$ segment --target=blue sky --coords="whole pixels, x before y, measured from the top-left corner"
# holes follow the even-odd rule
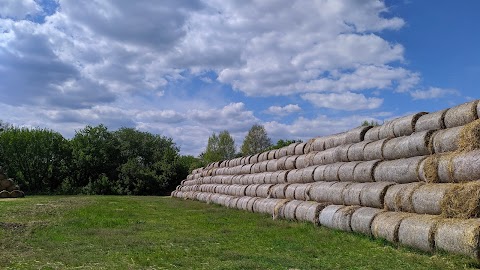
[[[0,94],[1,120],[19,126],[52,128],[69,138],[86,125],[106,124],[112,130],[125,126],[172,137],[184,154],[198,155],[205,148],[208,136],[226,129],[230,131],[239,147],[250,126],[257,123],[263,124],[272,139],[303,139],[340,132],[359,125],[364,120],[382,121],[418,111],[435,111],[478,98],[480,66],[480,38],[478,33],[480,1],[392,1],[328,0],[242,1],[202,0],[181,1],[74,0],[0,0]]]

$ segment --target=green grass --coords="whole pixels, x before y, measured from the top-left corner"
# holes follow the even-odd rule
[[[27,198],[0,200],[0,268],[5,269],[465,269],[478,267],[477,262],[465,257],[443,254],[427,254],[404,248],[356,234],[340,232],[309,224],[279,220],[273,221],[270,217],[192,201],[186,201],[164,197],[82,196],[64,197],[32,196]]]

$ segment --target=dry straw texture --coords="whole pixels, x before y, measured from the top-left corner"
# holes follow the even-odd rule
[[[338,171],[338,177],[339,181],[346,182],[353,182],[354,180],[354,171],[356,166],[360,163],[362,163],[359,161],[355,161],[351,162],[348,162],[341,165]]]
[[[438,216],[426,215],[416,215],[403,219],[399,226],[398,235],[399,242],[404,245],[412,247],[425,251],[433,251],[435,246],[434,235],[436,230],[437,224],[440,220]]]
[[[456,186],[453,184],[425,184],[415,189],[412,195],[412,205],[415,213],[421,214],[425,214],[438,215],[442,213],[442,202],[446,197],[446,193],[452,194],[453,188]]]
[[[296,209],[295,218],[299,221],[307,221],[318,225],[318,221],[319,215],[322,209],[324,209],[327,205],[323,203],[320,203],[308,201],[302,201],[298,206]]]
[[[310,199],[311,200],[319,202],[327,202],[329,198],[329,188],[336,182],[317,182],[312,184],[311,188],[309,189],[309,193],[308,195]]]
[[[409,136],[405,136],[391,139],[385,143],[383,150],[383,157],[390,160],[395,159],[405,158],[419,156],[428,155],[432,152],[430,148],[430,141],[433,131],[423,131],[421,132],[416,132]]]
[[[447,111],[447,109],[439,111],[436,112],[423,115],[418,119],[415,125],[415,131],[417,132],[422,131],[433,130],[437,130],[444,129],[445,127],[444,118]]]
[[[319,219],[319,223],[324,226],[330,228],[335,228],[334,225],[334,216],[337,211],[346,206],[340,205],[330,205],[326,207],[320,212]]]
[[[375,169],[378,165],[380,162],[380,160],[371,160],[373,161],[368,161],[362,162],[358,164],[357,165],[354,170],[354,182],[371,182],[375,181],[374,177],[374,173]]]
[[[354,213],[352,214],[350,223],[352,231],[364,234],[370,236],[372,235],[372,231],[371,227],[373,220],[374,219],[376,215],[385,211],[385,210],[374,208],[366,207],[363,207],[356,209]]]
[[[286,190],[289,184],[277,184],[272,187],[270,191],[269,197],[274,198],[280,199],[284,199],[286,198],[285,195]]]
[[[478,219],[471,219],[467,220],[459,219],[445,219],[438,223],[435,235],[435,244],[437,248],[454,253],[466,255],[476,259],[480,259],[479,254],[479,244],[480,222]]]
[[[376,141],[380,139],[380,135],[379,137],[381,126],[376,126],[370,129],[365,133],[364,140],[369,141]]]
[[[361,141],[363,142],[356,143],[351,146],[348,150],[347,156],[349,161],[363,161],[364,159],[364,147],[372,141]]]
[[[296,214],[296,209],[302,202],[303,201],[293,200],[291,201],[289,201],[282,205],[279,209],[278,214],[280,218],[294,220],[296,219],[295,212]]]
[[[348,205],[361,205],[361,202],[360,197],[362,190],[369,184],[367,183],[353,183],[344,189],[342,194],[343,198],[343,204]]]
[[[389,181],[399,183],[406,183],[415,182],[420,180],[419,175],[420,163],[427,157],[421,156],[415,157],[380,162],[376,167],[374,171],[374,177],[375,181]]]
[[[364,160],[380,160],[384,159],[383,152],[383,151],[385,144],[389,139],[384,139],[380,140],[371,142],[365,146],[363,156],[364,156]]]
[[[479,102],[478,100],[466,103],[451,108],[446,112],[444,120],[446,128],[456,127],[457,126],[461,126],[472,122],[478,118],[477,111],[477,106]]]
[[[420,182],[414,182],[416,183],[401,184],[397,184],[389,187],[385,195],[384,202],[385,208],[390,211],[398,211],[413,212],[414,210],[412,199],[415,190],[424,184]]]
[[[366,183],[360,194],[360,204],[363,206],[382,208],[384,207],[384,201],[385,195],[390,186],[396,184],[392,182],[376,182],[374,183]]]
[[[411,216],[413,214],[398,212],[383,212],[376,215],[372,223],[372,233],[374,237],[379,238],[385,239],[389,241],[394,243],[398,242],[398,231],[402,220],[406,218]]]
[[[456,184],[446,191],[443,199],[441,202],[442,215],[446,217],[465,218],[469,218],[480,217],[480,181],[475,181],[466,183]]]
[[[346,206],[339,209],[334,213],[333,218],[333,228],[338,229],[344,231],[352,231],[351,224],[351,218],[353,213],[359,208],[361,207],[357,206]]]

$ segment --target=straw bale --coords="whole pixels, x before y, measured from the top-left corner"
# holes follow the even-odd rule
[[[343,195],[343,204],[346,205],[361,205],[360,195],[362,190],[365,186],[368,183],[353,183],[344,189],[341,195],[342,197]]]
[[[298,143],[295,147],[295,155],[303,155],[305,154],[304,150],[306,145],[306,143]]]
[[[314,163],[314,159],[315,155],[319,152],[317,151],[310,151],[307,155],[306,153],[305,162],[307,164],[309,165],[307,166],[311,166],[315,165]]]
[[[449,110],[447,109],[439,111],[433,113],[429,113],[421,116],[417,121],[415,125],[415,131],[417,132],[422,131],[433,130],[437,130],[444,129],[445,125],[444,121],[445,113]]]
[[[376,215],[386,211],[381,209],[368,207],[361,207],[357,209],[356,209],[354,213],[352,214],[350,223],[352,231],[366,235],[370,236],[372,235],[372,231],[371,226],[374,219]]]
[[[229,208],[236,208],[236,204],[238,203],[239,197],[234,197],[229,200],[227,205],[225,205]]]
[[[291,199],[291,200],[295,199],[295,191],[301,184],[299,184],[295,183],[297,184],[292,184],[288,185],[285,191],[285,198],[287,199]]]
[[[433,251],[435,246],[434,236],[437,224],[439,221],[439,217],[430,215],[415,215],[410,217],[406,217],[400,224],[398,232],[398,238],[400,243],[404,245],[412,247],[425,251]]]
[[[462,152],[467,152],[475,150],[480,148],[480,120],[476,120],[466,125],[465,125],[460,132],[457,143],[458,143],[458,150]]]
[[[446,155],[442,155],[438,156],[438,165],[437,169],[439,182],[463,182],[475,180],[480,178],[480,166],[478,166],[480,159],[480,150],[473,150],[475,151],[455,153]],[[427,181],[429,180],[427,177]]]
[[[342,143],[340,143],[344,137],[342,133],[338,134],[335,134],[325,137],[325,149],[329,149],[334,147],[340,144]],[[337,144],[338,142],[339,144]]]
[[[348,153],[349,149],[353,144],[343,144],[345,145],[341,145],[334,148],[335,150],[335,159],[336,161],[347,162],[349,161],[348,157]]]
[[[389,139],[382,139],[380,140],[371,142],[366,145],[363,152],[364,160],[368,161],[373,160],[380,160],[384,159],[383,152],[384,147],[386,143]]]
[[[351,224],[351,219],[352,215],[356,210],[360,208],[360,206],[346,206],[339,209],[339,210],[335,212],[333,218],[333,222],[334,228],[344,231],[352,231]]]
[[[408,136],[414,132],[416,123],[421,116],[428,114],[427,112],[420,112],[413,114],[398,118],[394,120],[393,119],[394,125],[394,133],[395,137]]]
[[[292,156],[290,155],[295,155],[295,149],[298,144],[301,144],[297,142],[293,143],[292,142],[289,146],[288,144],[287,151],[287,155]]]
[[[361,162],[355,166],[354,173],[354,182],[371,182],[375,181],[374,175],[375,169],[378,165],[380,162],[380,160],[371,160],[373,161],[369,161]]]
[[[252,155],[250,159],[250,163],[253,164],[257,163],[258,161],[259,155],[261,155],[257,153],[257,154]]]
[[[241,168],[241,174],[248,174],[252,173],[251,168],[252,170],[253,165],[251,164],[245,164],[247,165],[243,165]]]
[[[245,197],[240,197],[240,198],[237,202],[237,208],[243,210],[248,210],[249,202],[251,200],[255,198],[253,197],[243,196]],[[210,201],[211,199],[212,194],[209,199]],[[252,211],[251,209],[250,211]]]
[[[259,197],[267,198],[269,196],[270,190],[271,189],[273,185],[271,184],[261,184],[263,185],[259,185],[255,191],[256,195],[254,196]]]
[[[263,183],[268,184],[276,184],[277,182],[276,175],[273,174],[276,172],[265,172],[267,173],[262,173],[264,174],[264,178]]]
[[[308,161],[306,159],[306,155],[299,155],[295,162],[295,166],[298,170],[299,169],[305,168],[309,166]]]
[[[299,157],[297,156],[289,156],[286,160],[284,164],[286,170],[289,170],[296,169],[296,159]]]
[[[393,138],[395,137],[394,128],[394,124],[396,119],[385,122],[383,125],[380,126],[379,135],[379,139]]]
[[[314,171],[314,173],[313,177],[314,181],[325,181],[325,177],[324,173],[326,169],[327,165],[318,165]]]
[[[369,141],[375,141],[380,140],[380,138],[379,134],[381,126],[374,126],[365,133],[364,140]]]
[[[371,183],[365,183],[365,187],[361,190],[360,197],[360,205],[364,206],[380,208],[384,208],[384,201],[385,195],[390,186],[396,184],[392,182],[373,182]]]
[[[277,179],[277,183],[287,183],[287,178],[289,171],[283,170],[285,171],[278,171]]]
[[[267,152],[267,158],[268,160],[272,160],[276,158],[275,157],[276,150],[271,150]]]
[[[412,201],[412,197],[416,189],[417,189],[425,183],[418,182],[414,182],[416,183],[398,184],[389,187],[385,195],[384,200],[384,204],[386,209],[390,211],[395,211],[414,212],[413,202]]]
[[[325,167],[324,174],[325,181],[339,181],[339,175],[338,175],[340,167],[345,164],[344,162],[340,162],[338,163],[330,164]]]
[[[277,154],[277,159],[284,157],[288,156],[287,155],[287,148],[289,147],[283,147],[281,148],[280,148]]]
[[[306,202],[301,202],[296,209],[295,216],[297,221],[306,221],[311,222],[318,225],[320,212],[328,205],[324,203],[320,203],[309,201],[304,201]]]
[[[296,209],[302,202],[303,201],[293,200],[287,202],[280,207],[278,213],[279,218],[287,219],[291,220],[295,220],[296,219],[295,212],[296,214]]]
[[[256,190],[260,184],[251,184],[253,185],[248,185],[246,189],[245,190],[245,194],[246,196],[255,197],[256,195]],[[217,190],[216,193],[218,193]]]
[[[285,161],[286,163],[286,161],[289,157],[290,156],[286,156],[279,158],[277,161],[277,169],[280,170],[286,170]]]
[[[287,182],[290,183],[302,183],[302,170],[294,169],[292,171],[291,169],[287,175]]]
[[[371,142],[372,141],[361,141],[363,142],[356,143],[352,145],[351,146],[348,150],[347,155],[348,161],[363,161],[364,159],[364,152],[365,146]]]
[[[274,160],[269,160],[267,163],[267,171],[269,172],[273,172],[278,170],[277,164],[278,160],[272,159]]]
[[[447,217],[466,218],[474,218],[480,217],[480,181],[475,181],[471,182],[463,183],[453,185],[452,188],[446,191],[441,204],[442,215]]]
[[[312,184],[302,184],[296,187],[294,194],[294,199],[298,200],[302,200],[305,201],[309,200],[309,196],[308,196],[310,188],[311,188]]]
[[[314,182],[314,175],[315,169],[319,166],[310,166],[303,169],[302,170],[302,182],[305,183],[309,183]]]
[[[343,197],[342,195],[344,190],[352,184],[353,183],[345,182],[337,182],[327,188],[328,192],[327,190],[326,198],[325,202],[329,202],[335,204],[344,204]]]
[[[284,205],[290,201],[291,200],[282,199],[284,200],[276,200],[276,202],[273,206],[272,218],[275,220],[276,219],[280,217],[280,211],[282,211]]]
[[[315,140],[315,138],[312,138],[308,140],[304,148],[305,155],[306,154],[307,154],[311,152],[311,151],[315,151],[313,149],[312,143],[313,144]]]
[[[372,128],[372,126],[361,126],[356,128],[355,128],[348,131],[346,133],[345,143],[357,143],[363,141],[365,137],[366,132]]]
[[[269,197],[274,198],[280,199],[284,199],[286,198],[285,195],[286,190],[289,185],[290,184],[276,184],[278,185],[273,185],[270,190]]]
[[[319,218],[319,223],[324,226],[330,228],[335,228],[334,225],[334,216],[336,212],[346,206],[340,205],[328,205],[330,206],[326,206],[320,213]]]
[[[442,202],[445,198],[445,194],[451,192],[455,185],[453,184],[442,184],[427,184],[420,186],[416,189],[414,191],[412,195],[412,204],[414,212],[420,214],[425,214],[438,215],[442,213]]]
[[[413,215],[414,214],[399,212],[382,212],[377,214],[373,220],[371,227],[372,229],[372,235],[376,238],[382,238],[387,240],[391,242],[398,242],[398,231],[401,223],[404,219]]]
[[[256,184],[261,184],[265,182],[265,173],[257,173],[250,176],[246,176],[249,177],[253,177],[253,183]]]
[[[316,139],[315,137],[310,147],[310,151],[324,151],[326,149],[325,146],[325,142],[326,138],[324,137],[317,137]]]
[[[337,161],[336,158],[336,152],[335,154],[336,149],[334,148],[330,148],[332,149],[329,149],[322,151],[316,153],[313,158],[313,165],[322,165],[335,163]]]
[[[458,141],[460,134],[463,129],[463,125],[458,127],[450,128],[436,131],[432,136],[431,143],[432,153],[441,153],[455,151],[459,148],[458,145]]]
[[[375,181],[386,181],[400,183],[406,183],[415,182],[420,180],[419,175],[419,170],[421,162],[427,157],[423,156],[420,156],[418,157],[414,157],[380,162],[375,168],[374,173],[374,177]]]
[[[248,211],[253,212],[253,206],[255,202],[259,199],[261,198],[253,197],[251,198],[253,199],[248,200],[248,203],[247,201],[246,206],[244,210]]]
[[[462,219],[446,219],[438,222],[435,234],[435,245],[437,249],[439,249],[454,253],[469,256],[477,260],[480,260],[479,247],[480,219],[470,219],[466,220]]]
[[[450,108],[446,113],[444,119],[445,124],[446,128],[448,128],[465,125],[478,119],[477,110],[477,106],[480,101],[477,100],[469,102]]]
[[[338,171],[338,177],[339,181],[346,182],[353,182],[354,180],[354,171],[356,166],[360,163],[362,163],[359,161],[355,161],[351,162],[348,162],[341,165]]]
[[[423,131],[421,132],[416,132],[409,136],[405,136],[391,139],[385,143],[383,150],[383,157],[390,160],[395,159],[405,158],[417,156],[429,155],[432,151],[430,147],[430,140],[434,131]]]
[[[330,190],[329,188],[334,184],[336,183],[334,182],[316,182],[314,183],[313,183],[308,192],[308,195],[309,199],[314,201],[321,202],[328,202],[330,194],[329,195]]]

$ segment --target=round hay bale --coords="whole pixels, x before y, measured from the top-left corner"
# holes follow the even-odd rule
[[[237,202],[237,207],[238,209],[245,210],[246,212],[248,203],[252,198],[253,200],[253,197],[243,196],[245,197],[240,197],[238,201]],[[209,199],[211,199],[210,197]]]
[[[431,158],[432,162],[424,165],[424,171],[423,173],[428,182],[440,182],[444,183],[453,182],[465,182],[480,179],[480,167],[478,163],[480,159],[480,150],[476,150],[468,152],[452,153],[442,155],[436,155],[436,157]],[[437,174],[433,173],[433,177],[426,172],[430,171],[435,171],[435,166]]]
[[[319,221],[319,217],[321,210],[322,210],[328,205],[324,203],[320,203],[309,201],[308,201],[300,203],[296,209],[295,216],[298,221],[306,221],[311,222],[317,225]]]
[[[455,151],[458,149],[458,140],[461,132],[464,126],[459,126],[461,127],[457,127],[441,130],[439,130],[434,133],[432,137],[431,142],[432,153],[441,153]]]
[[[250,176],[246,176],[248,177],[246,178],[251,177],[254,179],[252,180],[254,184],[261,184],[265,182],[265,173],[257,173]]]
[[[387,191],[384,198],[384,204],[386,209],[390,211],[395,211],[414,212],[413,202],[412,201],[413,192],[425,183],[417,182],[414,183],[402,184],[398,184],[390,186]]]
[[[255,197],[256,195],[256,189],[261,185],[259,184],[250,184],[252,185],[248,185],[245,190],[245,194],[246,196]],[[216,193],[218,193],[217,190]]]
[[[300,156],[289,156],[286,160],[284,164],[286,170],[291,170],[296,169],[296,159]]]
[[[340,205],[330,205],[328,206],[327,206],[320,212],[319,217],[319,223],[324,226],[330,228],[335,228],[334,225],[334,216],[337,211],[346,206]]]
[[[423,131],[421,132],[416,132],[409,136],[405,136],[391,139],[385,143],[383,150],[383,157],[390,160],[395,159],[405,158],[417,156],[429,155],[433,151],[430,147],[430,140],[434,131]]]
[[[301,200],[305,201],[309,200],[309,196],[308,198],[309,191],[312,185],[313,184],[300,184],[295,190],[294,195],[294,199],[297,200]]]
[[[458,151],[465,152],[467,152],[475,150],[480,148],[480,120],[476,120],[468,124],[464,125],[459,134],[457,141],[458,147]]]
[[[371,182],[375,181],[374,175],[375,169],[380,162],[380,160],[373,160],[371,161],[367,161],[358,163],[356,167],[355,165],[354,172],[354,182]]]
[[[436,248],[450,252],[465,255],[473,258],[477,260],[480,259],[479,248],[480,219],[471,219],[467,220],[461,219],[445,219],[438,222],[435,234],[435,244]]]
[[[233,197],[227,202],[229,203],[225,206],[228,208],[236,208],[236,204],[238,203],[239,198],[237,197]]]
[[[249,174],[253,173],[252,170],[253,164],[245,164],[247,165],[243,165],[241,168],[241,174]]]
[[[382,139],[380,140],[371,142],[367,144],[364,148],[363,156],[366,161],[376,160],[380,160],[384,159],[383,152],[384,147],[386,143],[389,139]]]
[[[353,182],[354,180],[354,173],[355,167],[361,162],[357,161],[352,161],[354,162],[349,162],[342,164],[339,168],[338,173],[338,177],[339,181],[344,182]]]
[[[375,126],[370,129],[366,131],[364,138],[364,140],[369,141],[375,141],[380,140],[380,130],[381,126]]]
[[[301,170],[293,169],[292,171],[291,169],[287,175],[287,182],[290,183],[302,183],[302,172]]]
[[[295,191],[301,184],[289,184],[286,189],[285,192],[285,198],[288,199],[294,200],[295,198]]]
[[[371,226],[374,219],[377,214],[381,213],[386,211],[384,210],[375,208],[365,207],[360,207],[353,212],[350,223],[352,231],[359,233],[361,233],[368,236],[372,236],[372,230]]]
[[[345,164],[346,163],[340,162],[338,163],[330,164],[325,167],[324,174],[325,181],[339,181],[339,177],[338,173],[341,166]]]
[[[315,169],[319,166],[309,166],[311,167],[307,167],[301,170],[302,172],[302,176],[301,176],[303,184],[304,183],[309,183],[314,182],[314,175]]]
[[[371,142],[372,141],[361,141],[363,142],[356,143],[352,145],[351,146],[348,150],[347,155],[348,161],[363,161],[364,159],[364,152],[365,146]]]
[[[269,160],[267,163],[267,171],[270,172],[274,172],[278,170],[277,166],[278,162],[278,160],[272,159],[274,160]]]
[[[271,160],[275,159],[275,154],[276,150],[271,150],[267,152],[267,160]]]
[[[379,208],[384,208],[384,203],[385,195],[390,186],[396,184],[392,182],[374,182],[372,183],[365,183],[365,187],[361,190],[360,197],[360,205],[365,206]]]
[[[294,143],[290,143],[292,144],[288,145],[287,150],[287,155],[290,156],[295,155],[295,149],[298,144],[301,144],[297,142]]]
[[[298,143],[295,147],[295,155],[303,155],[305,154],[304,150],[306,145],[306,143]]]
[[[408,183],[413,182],[420,181],[419,170],[421,162],[427,157],[424,156],[420,156],[418,157],[414,157],[381,162],[375,167],[374,174],[374,178],[376,182],[384,181],[400,183]]]
[[[448,128],[465,125],[478,119],[477,110],[477,106],[480,101],[476,100],[474,101],[468,102],[451,108],[445,113],[444,120],[446,128]]]
[[[372,126],[362,126],[355,128],[348,131],[346,133],[345,143],[350,143],[350,144],[359,142],[364,141],[365,136],[366,132],[372,128],[374,127]]]
[[[398,238],[400,243],[407,246],[416,248],[425,251],[433,251],[435,246],[434,236],[437,224],[439,221],[439,216],[423,215],[415,215],[413,216],[404,218],[401,222],[399,227],[398,234]]]
[[[362,190],[365,186],[368,183],[352,183],[352,184],[345,188],[342,193],[343,199],[343,204],[346,205],[361,205],[360,195]]]
[[[245,210],[251,212],[253,212],[253,206],[255,202],[259,199],[261,198],[254,197],[250,197],[253,199],[248,200],[247,204],[246,202],[246,206]]]
[[[406,218],[413,215],[409,213],[397,212],[382,212],[377,214],[373,220],[371,227],[372,229],[372,235],[376,238],[382,238],[387,240],[391,242],[398,243],[398,233],[401,222]]]
[[[283,171],[278,171],[277,179],[277,183],[287,183],[287,179],[289,171],[285,171],[287,170]]]
[[[329,187],[336,183],[334,182],[316,182],[311,185],[311,186],[308,192],[308,195],[309,199],[314,201],[321,202],[328,202],[329,197]]]
[[[335,160],[338,162],[347,162],[349,161],[348,157],[348,153],[349,149],[353,144],[344,144],[346,145],[341,145],[334,148],[335,150]]]
[[[263,182],[261,183],[268,184],[276,184],[276,174],[273,180],[272,177],[273,179],[272,174],[273,176],[274,172],[265,172],[267,173],[263,173],[264,177]]]
[[[311,166],[315,165],[314,162],[314,156],[319,152],[315,151],[312,151],[307,154],[306,155],[305,159],[305,163],[309,165],[307,166]]]
[[[393,138],[395,137],[394,128],[394,119],[386,122],[382,125],[380,127],[379,134],[379,138],[382,139],[386,139]]]
[[[306,159],[306,155],[299,155],[295,162],[295,167],[298,169],[300,169],[308,167],[309,165],[308,161]]]
[[[336,152],[335,154],[336,149],[335,148],[331,148],[324,151],[318,152],[317,153],[313,158],[313,165],[321,165],[332,164],[336,162],[337,162],[336,157]]]
[[[12,186],[14,186],[14,184],[13,180],[9,178],[10,179],[6,179],[0,180],[0,189],[3,190],[4,190]]]
[[[326,138],[324,137],[316,137],[318,138],[314,138],[312,144],[310,146],[310,151],[324,151],[326,149],[325,146],[325,142]]]
[[[445,198],[445,194],[453,189],[454,184],[425,184],[420,186],[413,191],[412,198],[412,204],[414,212],[420,214],[425,214],[438,215],[442,213],[442,202]]]
[[[289,157],[290,156],[286,156],[279,158],[277,161],[277,169],[280,170],[286,170],[286,164],[285,166],[286,161]]]
[[[415,131],[417,132],[422,131],[433,130],[437,130],[444,129],[445,127],[444,118],[447,111],[447,109],[439,111],[433,113],[429,113],[421,116],[417,121],[415,125]]]
[[[329,202],[333,204],[344,204],[343,197],[343,191],[353,183],[345,182],[336,182],[327,188],[327,194],[325,202]]]
[[[325,177],[324,173],[327,165],[318,165],[314,171],[314,173],[313,177],[314,181],[325,181]]]
[[[302,201],[293,200],[287,202],[280,207],[278,213],[279,218],[287,219],[292,220],[296,220],[296,215],[295,217],[296,209],[302,202]]]
[[[344,138],[341,133],[340,134],[336,134],[330,135],[325,137],[325,149],[329,149],[334,147],[337,146],[336,143],[337,142],[341,141]]]
[[[258,158],[258,162],[260,162],[267,161],[268,159],[268,151],[260,153],[260,154]]]
[[[259,155],[261,155],[257,153],[257,154],[252,155],[250,159],[250,163],[253,164],[258,163]]]
[[[285,204],[289,202],[289,200],[281,199],[283,200],[276,200],[276,202],[273,207],[273,210],[272,217],[274,220],[280,217],[280,212]]]
[[[271,184],[260,184],[255,191],[255,197],[259,197],[266,198],[268,197],[270,193],[270,189],[271,189],[273,185]]]
[[[348,231],[348,232],[352,231],[351,224],[351,218],[353,214],[356,210],[360,208],[360,206],[346,206],[339,209],[334,213],[333,218],[333,224],[334,228],[344,231]]]
[[[313,142],[314,144],[315,138],[310,138],[312,139],[309,139],[305,145],[304,149],[304,153],[307,154],[311,152],[312,151],[314,151],[312,146]]]
[[[427,112],[420,112],[413,114],[398,118],[394,120],[393,121],[393,125],[394,133],[395,137],[408,136],[414,132],[416,123],[421,116],[428,114]]]
[[[290,184],[276,184],[271,187],[269,197],[274,198],[280,199],[284,199],[286,198],[285,194],[286,190],[289,185]]]
[[[452,187],[445,192],[442,200],[441,201],[441,205],[442,215],[446,217],[463,218],[475,218],[480,217],[480,181],[475,181],[471,182],[463,183],[453,185]]]
[[[279,159],[283,157],[286,157],[288,155],[287,152],[287,147],[284,147],[280,148],[277,154],[277,159]]]

